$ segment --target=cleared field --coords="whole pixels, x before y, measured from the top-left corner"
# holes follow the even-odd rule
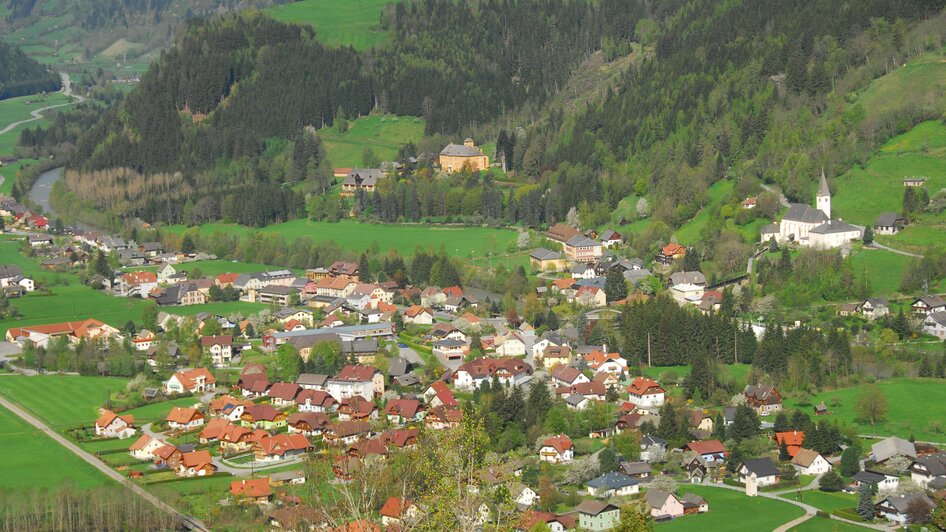
[[[46,375],[28,377],[16,375],[0,378],[0,393],[27,409],[55,429],[60,430],[81,425],[91,425],[98,417],[98,409],[106,404],[108,394],[123,389],[129,380],[123,378]]]
[[[709,504],[709,512],[676,519],[665,524],[659,524],[654,528],[659,531],[686,530],[733,530],[733,524],[738,523],[739,530],[772,530],[804,514],[802,509],[787,503],[761,497],[748,497],[743,493],[733,490],[704,486],[686,485],[680,487],[679,494],[695,493],[705,498]]]
[[[946,441],[946,434],[932,430],[931,422],[946,420],[946,389],[941,380],[913,378],[896,378],[875,384],[884,394],[887,400],[888,408],[886,420],[873,425],[856,419],[855,408],[856,398],[866,385],[858,386],[819,393],[810,399],[811,405],[824,401],[832,413],[829,418],[854,425],[860,434],[895,435],[908,440],[912,435],[918,440],[940,442]],[[809,411],[810,406],[799,406],[796,399],[790,398],[784,402],[786,408],[802,408]],[[917,408],[917,398],[923,398],[923,408]],[[840,400],[840,406],[835,406],[835,399]]]
[[[108,483],[109,479],[88,464],[6,409],[0,407],[0,450],[5,458],[0,464],[0,489],[45,488],[53,489],[61,486],[68,481],[80,488],[94,487]],[[5,381],[15,377],[5,377]]]
[[[872,293],[878,295],[893,295],[898,293],[901,280],[906,266],[912,259],[906,256],[878,249],[864,249],[851,255],[851,260],[856,272],[866,270],[871,283]]]
[[[309,238],[316,242],[333,241],[342,248],[358,252],[363,251],[376,242],[382,251],[396,250],[403,255],[411,255],[418,246],[425,248],[442,249],[452,256],[469,257],[473,254],[477,257],[485,257],[488,251],[495,255],[504,253],[508,246],[516,240],[517,234],[514,230],[479,227],[439,226],[412,224],[371,224],[347,220],[336,223],[295,220],[258,229],[230,224],[205,224],[199,227],[202,234],[211,234],[217,231],[234,233],[242,237],[256,232],[280,234],[289,241],[298,237]],[[185,230],[185,226],[171,226],[170,230],[180,232]]]
[[[659,379],[662,374],[669,372],[676,373],[680,379],[684,378],[690,374],[692,368],[688,365],[680,365],[676,366],[657,366],[644,369],[644,375],[653,379]],[[723,372],[729,375],[741,389],[744,385],[748,374],[751,369],[751,364],[725,364],[721,366]]]
[[[391,115],[383,116],[373,115],[350,121],[346,133],[339,133],[336,128],[323,128],[318,132],[324,143],[329,160],[334,167],[365,167],[364,154],[366,148],[370,148],[379,160],[393,160],[401,147],[412,141],[416,143],[422,139],[425,126],[423,119],[408,116],[396,117]]]
[[[392,1],[388,0],[302,0],[270,8],[266,11],[274,18],[281,21],[311,25],[315,30],[318,39],[325,44],[339,46],[352,46],[357,50],[367,49],[384,42],[388,38],[388,33],[378,28],[382,8]]]

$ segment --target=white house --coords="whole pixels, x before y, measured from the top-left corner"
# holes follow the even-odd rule
[[[587,482],[587,489],[589,494],[593,496],[605,498],[630,495],[639,493],[639,481],[623,473],[614,471],[600,476]]]
[[[654,380],[644,377],[637,377],[632,382],[627,389],[629,393],[629,401],[641,408],[650,409],[659,409],[665,402],[666,391]]]
[[[542,357],[547,347],[559,347],[565,345],[566,341],[557,334],[553,333],[546,333],[541,338],[541,339],[534,343],[531,350],[534,357]]]
[[[926,488],[935,479],[941,479],[946,480],[946,451],[942,451],[933,454],[917,457],[910,467],[911,477],[919,486]]]
[[[129,454],[133,457],[139,460],[151,460],[154,458],[153,451],[166,445],[165,443],[144,433],[139,439],[135,441],[129,449]]]
[[[120,416],[111,411],[105,410],[95,423],[95,435],[108,438],[118,438],[122,439],[127,438],[135,434],[135,429],[131,426],[134,421],[134,417],[130,415]]]
[[[919,505],[926,507],[928,512],[932,512],[936,505],[925,493],[916,493],[912,494],[902,495],[888,497],[878,502],[875,507],[878,513],[885,518],[902,525],[908,524],[912,514]]]
[[[531,507],[540,499],[537,493],[529,487],[520,483],[515,483],[509,487],[510,497],[521,507]]]
[[[175,430],[179,430],[186,431],[198,428],[204,424],[205,420],[204,416],[195,408],[190,408],[174,407],[165,419],[169,427]]]
[[[899,486],[899,479],[897,476],[871,470],[866,470],[856,473],[853,477],[855,484],[859,489],[863,484],[876,486],[878,490],[884,490],[891,491],[896,490]]]
[[[413,305],[405,310],[403,314],[403,320],[405,324],[426,325],[432,325],[434,321],[434,316],[432,311],[428,308],[418,305]]]
[[[941,340],[946,340],[946,311],[939,311],[928,314],[923,321],[922,328],[923,333],[935,336]]]
[[[484,380],[491,380],[494,376],[501,384],[518,385],[524,383],[532,376],[533,368],[521,359],[513,358],[494,359],[490,358],[480,358],[462,365],[457,369],[454,375],[454,384],[457,389],[464,390],[470,390],[481,385]]]
[[[506,335],[496,339],[495,346],[496,354],[500,356],[521,356],[526,354],[526,347],[525,343],[519,335],[515,333],[507,333]]]
[[[329,380],[327,384],[327,392],[337,400],[360,396],[369,401],[373,400],[376,394],[381,395],[384,391],[384,377],[378,369],[371,366],[355,365],[346,365],[337,376]]]
[[[211,356],[213,364],[217,367],[229,366],[232,359],[232,337],[228,335],[222,335],[218,336],[201,336],[200,343],[202,349]]]
[[[796,453],[791,462],[795,469],[802,475],[818,475],[826,473],[832,469],[831,464],[820,454],[813,450],[801,448]]]
[[[191,393],[199,393],[215,390],[215,377],[205,368],[196,368],[190,370],[180,371],[171,376],[165,385],[166,392],[170,394],[190,392]]]
[[[770,458],[766,458],[747,460],[739,465],[736,471],[739,477],[739,481],[745,484],[748,482],[750,476],[755,476],[759,487],[773,485],[779,483],[779,473],[777,468]]]
[[[167,263],[157,270],[157,279],[158,283],[165,284],[169,284],[175,281],[174,279],[177,275],[177,271],[171,264]]]
[[[539,451],[539,460],[552,463],[570,463],[574,458],[574,444],[567,435],[561,434],[548,438],[544,441]]]

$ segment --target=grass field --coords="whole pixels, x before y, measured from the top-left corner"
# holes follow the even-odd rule
[[[366,148],[371,148],[377,158],[382,161],[394,160],[400,148],[412,141],[416,143],[422,139],[425,126],[425,120],[408,116],[396,117],[392,115],[371,115],[350,121],[346,133],[339,133],[335,127],[322,128],[318,133],[324,142],[329,160],[334,167],[365,167],[363,156]]]
[[[808,504],[816,508],[830,513],[838,509],[855,507],[859,501],[859,496],[855,494],[849,494],[841,492],[825,492],[818,490],[800,491],[800,502]],[[795,494],[788,494],[784,497],[794,499]]]
[[[701,514],[679,518],[665,524],[659,524],[654,528],[659,532],[678,530],[733,530],[734,523],[738,523],[739,530],[772,530],[804,514],[802,509],[787,503],[761,497],[751,498],[740,492],[727,489],[705,486],[683,485],[678,494],[695,493],[705,498],[709,504],[709,512]]]
[[[858,532],[868,530],[868,528],[850,524],[843,522],[819,517],[815,516],[796,527],[790,529],[791,532]]]
[[[871,282],[872,294],[878,296],[888,296],[898,293],[901,280],[906,266],[912,259],[906,256],[879,249],[862,249],[861,251],[855,252],[850,256],[855,272],[860,272],[865,269]]]
[[[108,394],[123,389],[127,384],[127,379],[106,377],[89,377],[50,375],[28,377],[24,376],[11,376],[0,378],[0,393],[24,407],[55,429],[60,430],[81,425],[91,425],[98,417],[98,409],[105,404]]]
[[[680,365],[676,366],[657,366],[644,369],[645,376],[655,379],[659,379],[660,375],[666,372],[674,372],[682,379],[690,374],[691,368],[689,365]],[[721,369],[729,374],[741,389],[744,385],[748,374],[751,368],[751,364],[724,364]]]
[[[732,193],[734,186],[733,182],[729,180],[723,180],[717,182],[710,186],[706,193],[706,205],[688,222],[682,226],[674,233],[678,242],[684,245],[691,245],[700,242],[700,233],[709,220],[711,207],[715,205],[721,205],[724,200]]]
[[[832,412],[831,419],[854,425],[860,434],[895,435],[908,440],[912,435],[918,440],[940,442],[946,442],[946,434],[932,431],[930,425],[931,421],[941,421],[946,419],[946,388],[941,381],[930,379],[918,379],[898,378],[876,383],[887,399],[888,409],[886,420],[873,425],[855,420],[855,405],[857,396],[866,385],[858,386],[823,392],[812,397],[809,403],[814,404],[824,401]],[[810,406],[800,407],[795,399],[788,398],[785,402],[786,408],[802,408],[808,410]],[[922,398],[922,408],[917,407],[917,398]],[[836,398],[840,400],[840,406],[834,406],[833,401]]]
[[[3,181],[0,185],[0,193],[8,196],[12,194],[12,190],[15,177],[18,171],[22,168],[38,162],[36,159],[20,159],[15,162],[0,167],[0,176],[4,177]],[[34,122],[29,125],[33,126]]]
[[[109,482],[108,478],[88,464],[4,408],[0,408],[0,452],[5,458],[0,463],[0,489],[45,488],[52,489],[63,486],[64,482],[71,481],[76,487],[85,488],[99,486]],[[4,380],[16,379],[16,377],[5,377]]]
[[[230,224],[205,224],[199,227],[203,234],[211,234],[217,231],[235,233],[241,236],[256,232],[281,234],[288,242],[298,237],[308,237],[317,242],[333,241],[342,248],[358,252],[363,251],[376,242],[382,251],[396,250],[403,255],[411,255],[417,246],[438,250],[442,247],[450,256],[470,257],[472,252],[477,257],[485,257],[487,250],[495,255],[504,253],[508,245],[516,241],[517,234],[514,230],[479,227],[440,226],[413,224],[407,225],[363,223],[347,220],[336,223],[295,220],[258,229]],[[185,226],[171,226],[170,230],[180,232],[185,230]]]
[[[147,405],[122,412],[122,415],[134,415],[136,426],[140,426],[146,423],[164,419],[171,410],[173,406],[190,407],[200,402],[198,398],[194,397],[184,397]]]
[[[386,41],[388,33],[377,28],[383,7],[392,0],[302,0],[267,9],[268,13],[278,20],[295,23],[308,24],[314,28],[318,39],[325,44],[340,46],[352,46],[357,50],[367,49]]]

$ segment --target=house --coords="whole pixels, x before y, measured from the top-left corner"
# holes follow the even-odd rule
[[[43,247],[52,246],[54,242],[52,237],[47,235],[29,235],[28,240],[32,248],[38,248]]]
[[[591,400],[586,396],[575,393],[571,393],[566,395],[564,399],[566,406],[570,409],[579,411],[584,410],[590,406]]]
[[[914,300],[911,306],[912,313],[921,318],[935,312],[946,311],[946,300],[939,296],[931,296],[923,296]]]
[[[927,314],[922,323],[922,333],[935,336],[941,340],[946,340],[946,311],[938,311]]]
[[[570,261],[577,262],[593,262],[599,259],[602,255],[602,247],[601,243],[584,235],[579,234],[564,242],[564,249],[565,255]]]
[[[664,246],[656,257],[656,261],[662,264],[671,264],[673,260],[682,259],[686,253],[686,249],[678,243],[673,243],[673,242]]]
[[[155,465],[160,466],[167,466],[168,469],[173,470],[177,469],[181,462],[183,454],[181,450],[172,445],[163,444],[152,452],[152,455]]]
[[[16,343],[22,347],[28,343],[38,347],[47,348],[51,340],[63,336],[67,337],[70,344],[76,344],[83,340],[103,343],[113,338],[117,338],[121,335],[119,330],[95,319],[87,319],[83,321],[78,321],[18,327],[10,327],[5,336],[7,341]]]
[[[484,154],[476,145],[472,138],[467,137],[461,145],[450,143],[439,154],[438,161],[441,169],[444,173],[451,174],[466,169],[475,172],[488,170],[489,166],[489,157]]]
[[[457,427],[462,419],[462,412],[458,407],[440,406],[430,407],[430,409],[424,419],[424,423],[427,427],[435,430],[439,430]]]
[[[533,359],[537,364],[540,360],[545,368],[554,368],[558,366],[568,366],[573,360],[571,348],[567,345],[559,346],[550,345],[539,355],[534,355]]]
[[[590,495],[601,498],[609,498],[617,496],[624,496],[639,493],[639,481],[621,472],[613,471],[586,482],[588,492]]]
[[[564,532],[575,529],[577,524],[574,515],[561,515],[529,509],[521,514],[519,522],[515,529],[518,532],[528,532],[535,529],[538,524],[543,523],[548,527],[551,532]]]
[[[289,471],[285,471],[273,473],[269,476],[270,485],[276,487],[290,485],[298,485],[306,483],[306,475],[304,471],[300,470],[293,470]]]
[[[400,424],[409,422],[422,420],[425,413],[426,409],[422,403],[415,399],[405,399],[393,399],[388,402],[384,410],[385,414],[389,422]]]
[[[353,196],[360,190],[366,193],[372,193],[376,190],[379,180],[386,177],[384,173],[379,169],[374,168],[366,169],[353,168],[348,173],[343,180],[340,195],[344,197],[349,197]]]
[[[575,293],[574,298],[575,301],[578,305],[588,307],[602,307],[607,305],[607,297],[604,290],[597,286],[579,286]]]
[[[154,451],[166,445],[165,443],[144,433],[129,448],[129,454],[133,457],[139,460],[150,460],[154,457],[153,455]]]
[[[676,518],[684,515],[684,506],[682,501],[673,493],[655,489],[649,489],[645,496],[647,503],[651,510],[651,515],[658,520],[666,520]]]
[[[946,482],[946,452],[941,451],[933,454],[917,457],[911,465],[910,470],[912,479],[919,485],[924,488],[928,488],[931,482],[938,479],[942,482]]]
[[[212,419],[204,425],[204,427],[200,432],[198,438],[202,444],[218,440],[223,431],[228,427],[231,426],[230,420],[224,417],[217,417]]]
[[[165,385],[165,389],[168,394],[193,393],[201,393],[214,390],[216,381],[215,377],[205,368],[196,368],[177,372],[173,375],[169,379]]]
[[[262,397],[268,394],[270,384],[266,373],[250,373],[241,375],[236,384],[241,390],[244,397],[255,398]]]
[[[744,484],[748,483],[750,477],[755,477],[759,487],[774,485],[780,482],[780,478],[779,471],[770,458],[759,458],[745,461],[737,467],[735,471],[738,475],[740,482]]]
[[[366,399],[359,395],[353,397],[342,399],[337,410],[339,420],[373,420],[378,418],[378,407],[373,401]]]
[[[412,520],[417,518],[420,514],[420,510],[418,506],[409,500],[397,497],[389,497],[382,506],[379,512],[381,516],[382,525],[388,527],[397,526],[406,520]]]
[[[126,273],[119,278],[117,289],[118,294],[122,296],[147,298],[149,293],[158,287],[158,280],[155,273],[146,271],[139,271],[137,272],[130,272]]]
[[[355,396],[360,396],[367,400],[371,400],[377,395],[382,395],[384,391],[384,376],[378,369],[372,366],[356,365],[346,365],[337,376],[329,380],[327,384],[327,390],[335,399],[343,399]]]
[[[578,263],[573,266],[570,271],[571,277],[574,279],[594,279],[597,275],[595,268],[592,264],[586,263]]]
[[[296,405],[296,398],[302,389],[298,384],[294,383],[277,382],[271,385],[268,395],[271,399],[272,404],[277,407],[287,407]]]
[[[780,449],[784,444],[790,457],[794,457],[804,443],[805,433],[801,431],[789,431],[785,432],[776,432],[774,436],[777,445]]]
[[[861,305],[861,311],[865,318],[872,320],[889,315],[889,302],[883,298],[867,298]]]
[[[220,335],[218,336],[201,336],[199,342],[202,350],[211,357],[213,364],[217,367],[228,366],[232,359],[232,337],[229,335]]]
[[[242,503],[257,504],[267,504],[272,494],[269,477],[255,479],[243,479],[230,482],[230,494]]]
[[[567,366],[557,366],[551,373],[552,383],[558,386],[572,386],[578,384],[591,382],[591,380],[575,367]]]
[[[872,444],[870,457],[874,462],[882,464],[891,458],[898,456],[913,459],[917,459],[917,452],[915,446],[912,442],[896,437],[889,437]]]
[[[908,222],[905,217],[897,213],[888,212],[879,215],[874,224],[874,233],[880,235],[893,235],[898,233]]]
[[[13,287],[20,287],[27,292],[32,292],[36,289],[33,279],[24,276],[21,267],[14,265],[0,265],[0,287],[4,288]]]
[[[709,465],[715,465],[724,461],[728,454],[720,440],[694,441],[686,444],[685,449],[693,451]]]
[[[640,456],[641,460],[650,463],[655,460],[657,455],[662,455],[667,448],[667,441],[661,438],[647,434],[645,434],[641,439],[640,447],[641,451]]]
[[[332,445],[344,444],[345,445],[351,445],[361,439],[369,436],[371,432],[371,427],[369,423],[365,421],[341,421],[328,425],[323,431],[323,438],[326,443]]]
[[[537,493],[529,487],[520,482],[514,482],[508,485],[509,494],[511,498],[517,505],[521,509],[527,508],[532,506],[540,499]]]
[[[325,390],[329,376],[325,375],[305,373],[299,375],[296,381],[303,389],[312,390]]]
[[[744,395],[746,399],[746,404],[755,409],[760,416],[767,416],[782,410],[782,396],[774,386],[762,384],[754,385],[749,384],[744,388]]]
[[[629,395],[629,400],[640,408],[651,409],[658,409],[664,404],[666,392],[659,383],[651,379],[644,377],[636,377],[627,388]]]
[[[896,476],[872,470],[864,470],[856,473],[852,478],[856,487],[859,488],[864,485],[876,487],[877,490],[896,490],[899,486],[899,478]]]
[[[709,471],[707,464],[701,457],[694,457],[686,466],[686,472],[687,480],[691,483],[702,483],[706,477]]]
[[[550,227],[546,233],[546,235],[549,239],[557,242],[564,243],[572,238],[581,234],[580,230],[568,225],[559,223]]]
[[[588,499],[584,501],[575,508],[578,514],[578,525],[581,530],[600,531],[609,530],[615,527],[620,520],[620,508],[612,504],[600,501]]]
[[[526,346],[525,342],[519,334],[514,332],[510,332],[502,336],[497,337],[494,342],[496,355],[509,357],[516,356],[521,356],[526,354]]]
[[[257,461],[275,461],[306,453],[312,447],[309,441],[304,434],[278,434],[271,436],[262,438],[253,445],[253,451]]]
[[[800,475],[818,475],[826,473],[832,469],[831,464],[818,452],[810,449],[800,448],[795,454],[791,462]]]
[[[298,290],[290,286],[276,285],[270,285],[260,288],[257,292],[257,301],[266,304],[274,304],[282,306],[289,306],[292,302],[292,295],[298,294]]]
[[[567,267],[567,262],[559,252],[543,248],[537,248],[530,253],[530,265],[534,271],[560,271]]]
[[[278,410],[271,405],[267,404],[255,404],[250,406],[245,407],[243,413],[240,418],[241,424],[246,427],[259,428],[269,431],[271,431],[287,425],[287,415],[283,412]]]
[[[288,433],[291,434],[298,432],[308,436],[314,436],[321,435],[322,431],[330,424],[330,419],[326,414],[315,412],[297,412],[290,415],[287,421]]]
[[[615,375],[619,375],[627,371],[627,362],[618,352],[606,353],[596,349],[591,352],[584,355],[583,357],[590,369],[596,373],[605,372]]]
[[[911,523],[915,512],[920,508],[925,508],[924,513],[928,516],[937,505],[929,496],[924,493],[914,493],[912,494],[893,496],[887,497],[876,503],[875,507],[878,514],[888,520],[903,525]]]
[[[405,324],[426,325],[431,325],[434,321],[433,311],[426,307],[418,305],[412,305],[405,310],[403,314],[403,320]]]
[[[469,346],[464,342],[447,338],[448,339],[439,340],[433,343],[432,348],[432,352],[434,355],[441,356],[449,360],[456,360],[463,359],[469,352]]]
[[[326,391],[309,389],[301,389],[295,397],[295,402],[300,412],[329,413],[337,409],[338,404],[334,397]]]
[[[216,472],[217,468],[212,462],[212,458],[209,452],[204,450],[183,453],[176,475],[185,477],[204,476],[212,475]]]
[[[613,246],[620,245],[623,240],[623,236],[615,231],[610,229],[603,232],[600,236],[601,242],[603,247],[610,250]]]
[[[566,340],[561,337],[558,333],[552,332],[545,332],[538,341],[534,342],[531,350],[533,357],[543,357],[546,349],[550,347],[559,347],[566,346],[567,344]]]
[[[122,439],[127,438],[135,434],[135,429],[131,426],[134,422],[134,416],[130,415],[120,416],[106,409],[96,421],[94,426],[96,436],[111,438],[118,438]]]
[[[539,450],[539,460],[551,463],[570,463],[574,458],[574,445],[570,438],[562,433],[558,435],[548,438],[543,442],[542,446]]]
[[[638,461],[634,462],[621,462],[621,471],[626,475],[632,478],[642,479],[650,478],[652,471],[652,466],[648,463],[644,461]]]
[[[837,312],[839,316],[845,317],[852,316],[860,312],[860,302],[856,303],[844,303],[839,305]]]
[[[458,404],[452,392],[445,382],[439,380],[431,383],[422,395],[430,407],[444,406],[451,407],[456,407]]]
[[[159,293],[153,292],[150,294],[160,306],[181,305],[185,306],[192,305],[205,304],[207,301],[207,295],[199,289],[196,283],[192,282],[182,282],[165,288]]]
[[[713,418],[706,412],[702,410],[691,410],[687,416],[689,425],[696,437],[704,437],[709,435],[713,431],[714,423]]]
[[[502,358],[498,359],[486,358],[480,358],[459,366],[453,376],[456,389],[467,390],[478,389],[484,380],[491,380],[495,377],[502,384],[518,385],[528,380],[533,372],[533,368],[525,361],[515,358]]]
[[[204,415],[199,412],[196,408],[173,407],[165,419],[169,427],[175,430],[188,431],[194,429],[203,425],[205,420]]]

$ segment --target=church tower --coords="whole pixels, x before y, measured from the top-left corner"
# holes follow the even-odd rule
[[[822,211],[831,220],[831,197],[825,174],[822,167],[820,178],[819,187],[816,197],[816,208]]]

